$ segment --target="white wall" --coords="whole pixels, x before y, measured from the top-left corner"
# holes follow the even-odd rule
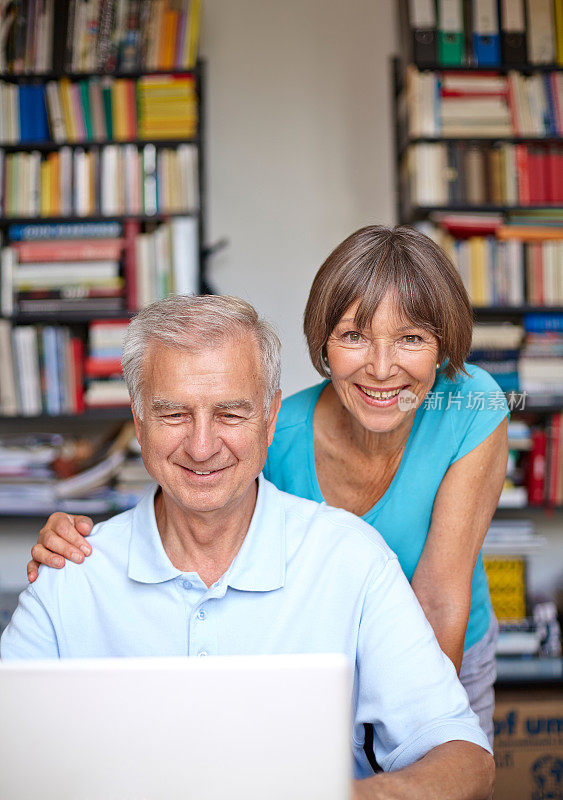
[[[211,261],[210,278],[215,291],[243,296],[276,324],[283,343],[283,386],[285,395],[312,383],[316,375],[308,361],[301,331],[302,315],[312,278],[331,249],[354,229],[373,222],[391,224],[394,220],[394,201],[390,56],[395,52],[396,4],[391,0],[205,0],[201,54],[207,59],[207,86],[208,242],[227,236],[230,247]]]

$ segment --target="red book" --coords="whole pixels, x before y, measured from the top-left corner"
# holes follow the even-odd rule
[[[544,193],[546,188],[543,185],[543,172],[542,153],[540,149],[535,147],[529,147],[527,163],[528,171],[528,179],[529,195],[528,200],[530,204],[539,204],[545,201]]]
[[[530,186],[529,157],[527,145],[517,144],[515,148],[516,165],[518,180],[518,197],[519,203],[523,205],[530,204]]]
[[[121,360],[118,358],[107,358],[87,357],[84,363],[84,373],[87,378],[106,377],[110,377],[114,375],[120,375],[122,372]]]
[[[140,232],[140,224],[137,220],[127,219],[123,224],[124,235],[125,239],[124,262],[125,292],[126,306],[129,311],[135,311],[139,310],[137,304],[136,269],[135,240]]]
[[[84,400],[83,369],[83,343],[81,339],[74,336],[71,340],[71,347],[73,370],[73,408],[76,413],[82,413],[85,407]]]
[[[84,260],[88,261],[101,260],[116,260],[120,258],[124,245],[124,239],[79,239],[71,240],[35,241],[14,243],[10,245],[17,252],[19,263],[43,261],[47,262]]]
[[[547,494],[547,499],[550,505],[555,506],[561,502],[561,498],[558,497],[558,491],[560,479],[561,463],[561,454],[562,416],[561,412],[552,416],[551,420],[549,441],[548,470],[548,478],[549,482]]]
[[[537,506],[543,505],[545,501],[546,452],[547,438],[544,430],[536,430],[532,432],[532,448],[530,454],[527,479],[528,495],[528,501],[530,505]]]
[[[557,194],[555,200],[556,203],[563,203],[563,148],[559,146],[554,147],[555,173],[555,185],[557,188]]]

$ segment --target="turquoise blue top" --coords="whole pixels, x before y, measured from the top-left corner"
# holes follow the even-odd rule
[[[378,531],[396,554],[407,579],[411,580],[425,543],[429,529],[435,495],[450,465],[468,453],[488,437],[509,412],[505,397],[492,377],[479,367],[465,364],[469,375],[459,375],[451,381],[438,372],[433,388],[415,414],[415,418],[398,471],[385,494],[363,518]],[[283,402],[264,473],[267,478],[284,491],[319,502],[323,501],[315,469],[313,429],[313,414],[318,399],[327,381],[291,396]],[[465,650],[485,636],[490,622],[491,608],[486,575],[480,554],[473,575],[471,609],[465,641]]]

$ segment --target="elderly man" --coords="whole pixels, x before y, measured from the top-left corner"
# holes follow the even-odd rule
[[[343,652],[355,663],[353,743],[357,798],[487,798],[491,790],[493,768],[486,737],[481,731],[450,661],[443,655],[393,553],[366,523],[348,513],[284,494],[260,477],[280,406],[278,339],[268,324],[258,318],[252,306],[234,298],[173,296],[148,307],[130,323],[124,347],[123,369],[131,397],[135,426],[145,465],[157,484],[134,509],[97,526],[92,534],[93,554],[82,566],[70,563],[61,571],[42,569],[37,581],[23,593],[13,619],[2,637],[2,658],[120,656]],[[374,776],[364,753],[364,725],[374,724],[374,754],[385,772]]]

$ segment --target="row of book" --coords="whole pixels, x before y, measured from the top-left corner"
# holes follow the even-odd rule
[[[55,0],[44,0],[38,3],[33,0],[18,0],[1,4],[0,71],[14,74],[39,73],[50,71],[93,72],[191,69],[196,63],[200,26],[201,0],[69,0],[64,13],[55,13]]]
[[[171,293],[199,293],[199,253],[198,222],[196,218],[177,216],[149,231],[142,232],[140,224],[132,219],[122,223],[96,223],[49,225],[10,226],[8,233],[10,240],[1,252],[0,310],[5,317],[73,312],[77,314],[112,313],[137,310]]]
[[[95,141],[147,139],[190,139],[197,133],[197,99],[193,74],[180,75],[147,75],[137,79],[94,76],[75,81],[65,78],[41,83],[17,84],[0,80],[0,143],[9,144],[29,143],[38,144],[52,141],[58,143],[76,143]]]
[[[421,223],[419,227],[439,243],[448,254],[459,271],[466,289],[474,306],[517,306],[527,305],[563,306],[563,226],[520,226],[504,224],[500,215],[474,215],[436,214],[434,223]]]
[[[525,410],[526,398],[540,398],[547,403],[560,403],[563,397],[563,371],[561,367],[563,360],[563,314],[526,314],[523,325],[512,323],[479,323],[474,326],[472,347],[470,361],[479,365],[493,376],[503,391],[524,393],[520,410]]]
[[[0,514],[47,514],[55,510],[63,510],[69,513],[100,514],[115,513],[135,505],[148,487],[152,480],[144,468],[131,421],[103,433],[90,431],[88,436],[52,434],[7,434],[0,437]]]
[[[451,143],[419,143],[409,146],[402,161],[401,171],[402,197],[408,196],[411,206],[475,205],[518,205],[563,204],[563,145],[527,144],[516,144],[504,143],[496,145],[460,141]]]
[[[523,242],[516,239],[500,241],[492,237],[472,237],[462,240],[452,240],[445,245],[460,273],[473,305],[478,306],[518,306],[527,304],[537,306],[563,306],[563,230],[560,240],[537,242]]]
[[[20,415],[25,416],[72,414],[82,413],[86,408],[129,406],[129,397],[121,372],[121,347],[128,320],[96,320],[90,323],[86,349],[83,339],[67,326],[46,325],[42,326],[26,325],[11,326],[7,320],[1,319],[0,324],[0,413],[4,416]]]
[[[400,100],[401,114],[406,120],[408,137],[472,137],[476,136],[503,137],[519,136],[528,137],[558,136],[563,134],[563,73],[555,71],[528,75],[509,70],[508,75],[483,73],[421,72],[411,64],[406,71],[405,91]]]
[[[545,427],[539,427],[534,429],[531,434],[532,444],[527,465],[527,471],[528,503],[533,506],[545,506],[555,507],[563,505],[563,413],[558,413],[550,416]]]
[[[102,147],[77,148],[63,147],[57,151],[43,154],[39,151],[8,153],[0,149],[0,215],[30,217],[144,214],[151,215],[158,213],[198,213],[199,207],[198,150],[195,145],[181,144],[174,148],[157,148],[153,143],[142,146],[109,144]]]
[[[476,65],[484,66],[556,63],[563,65],[563,13],[559,3],[552,0],[496,0],[410,0],[402,0],[404,22],[402,26],[412,60],[420,66],[439,64],[446,66]]]

